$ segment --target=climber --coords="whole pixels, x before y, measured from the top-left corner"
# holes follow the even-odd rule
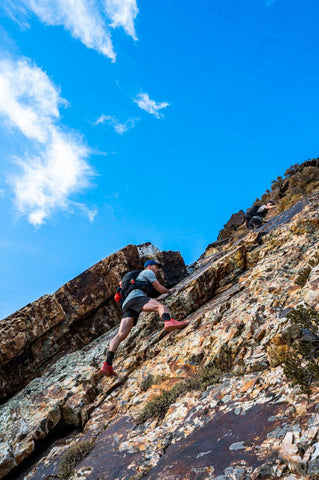
[[[157,312],[163,321],[165,331],[170,332],[177,329],[181,329],[187,326],[189,322],[183,321],[177,321],[171,318],[168,308],[163,304],[157,300],[148,296],[150,288],[146,289],[148,294],[138,288],[134,288],[125,299],[122,305],[122,317],[118,333],[113,338],[110,343],[109,350],[107,353],[106,361],[104,361],[100,370],[105,376],[117,376],[117,374],[113,369],[112,365],[114,356],[120,343],[127,337],[134,325],[136,325],[140,312]],[[136,279],[137,282],[143,282],[154,288],[159,294],[172,294],[175,290],[174,288],[168,289],[157,280],[156,275],[162,265],[154,260],[147,260],[144,265],[144,269],[139,274]]]
[[[276,208],[276,206],[272,200],[270,200],[264,205],[256,205],[249,210],[248,211],[245,215],[246,221],[246,225],[250,230],[258,228],[262,226],[264,219],[270,209]]]

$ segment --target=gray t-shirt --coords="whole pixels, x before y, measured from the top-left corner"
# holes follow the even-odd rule
[[[136,280],[143,281],[147,281],[151,284],[155,281],[157,280],[155,273],[151,270],[147,269],[144,269],[138,276]],[[131,299],[142,296],[148,296],[142,290],[138,289],[134,289],[127,297],[124,301],[122,305],[122,309]]]
[[[266,208],[266,205],[261,205],[263,206],[260,206],[253,218],[258,219],[261,221],[263,221],[264,218],[268,212]]]
[[[262,213],[267,212],[266,207],[266,205],[262,205],[257,211],[257,214],[264,214]]]

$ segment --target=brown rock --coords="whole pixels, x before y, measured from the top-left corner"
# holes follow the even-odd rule
[[[129,245],[93,266],[57,290],[54,295],[46,295],[15,313],[1,322],[0,339],[0,399],[12,394],[41,372],[45,366],[51,364],[66,353],[81,348],[103,333],[116,325],[120,321],[121,311],[119,306],[112,300],[119,281],[128,270],[142,269],[145,255],[156,257],[164,263],[163,274],[163,282],[171,286],[185,275],[185,264],[179,252],[159,252],[152,244],[145,244],[140,246]]]
[[[85,441],[94,441],[94,448],[76,465],[73,477],[82,480],[112,479],[133,480],[140,478],[169,480],[250,479],[273,478],[309,480],[319,474],[318,447],[319,418],[318,413],[319,389],[315,381],[309,384],[309,395],[301,394],[297,379],[285,378],[283,362],[303,338],[311,339],[308,354],[317,351],[317,325],[315,321],[309,326],[314,331],[300,337],[302,326],[293,324],[288,312],[306,301],[315,306],[318,284],[316,280],[319,239],[319,230],[314,228],[318,215],[319,197],[318,192],[272,220],[260,244],[255,233],[250,233],[234,244],[227,242],[218,253],[203,255],[192,267],[192,273],[182,278],[176,286],[176,293],[164,299],[175,317],[190,321],[185,329],[167,334],[157,314],[142,314],[138,323],[118,350],[115,361],[118,378],[101,378],[98,367],[104,357],[104,351],[117,328],[114,316],[121,315],[109,296],[116,276],[108,275],[104,262],[60,289],[63,318],[49,329],[29,326],[30,305],[17,316],[23,337],[13,344],[14,357],[4,341],[0,345],[6,368],[25,368],[31,358],[30,347],[40,375],[0,407],[0,478],[10,471],[26,455],[32,458],[31,451],[37,451],[38,459],[15,479],[49,480],[57,477],[59,464],[67,451]],[[42,442],[54,437],[67,424],[80,429],[40,451]],[[169,259],[146,244],[137,250],[140,261],[152,255],[169,265]],[[290,288],[306,265],[313,267],[303,287]],[[137,424],[136,419],[145,406],[149,415],[144,423]],[[54,361],[45,356],[45,345],[57,352]],[[125,259],[118,254],[122,265],[112,264],[119,277]],[[3,337],[10,341],[11,326],[6,322]],[[174,253],[171,264],[183,265]],[[135,256],[131,245],[126,251],[132,260]],[[1,377],[12,387],[11,375]],[[174,275],[166,272],[167,286]],[[214,367],[215,375],[206,379]],[[43,370],[46,361],[51,367]],[[35,339],[35,332],[43,332]]]
[[[220,231],[218,235],[218,241],[231,237],[236,230],[245,223],[245,215],[243,210],[240,210],[240,211],[232,215],[228,221],[224,226],[224,228]]]

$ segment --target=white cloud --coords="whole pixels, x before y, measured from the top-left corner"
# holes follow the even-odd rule
[[[142,109],[155,116],[158,118],[164,116],[158,111],[169,106],[169,103],[165,102],[156,103],[155,101],[150,99],[148,94],[146,93],[140,93],[133,101]]]
[[[23,60],[15,64],[9,61],[3,61],[0,65],[0,114],[8,118],[12,124],[19,128],[22,133],[27,137],[44,144],[48,137],[48,133],[47,122],[52,123],[53,119],[59,118],[59,111],[58,107],[59,103],[67,103],[59,95],[59,91],[54,87],[45,73],[39,68],[30,66],[27,61]]]
[[[93,125],[97,125],[106,123],[108,125],[112,126],[116,132],[116,133],[121,134],[122,134],[128,131],[129,129],[134,128],[135,124],[135,123],[140,120],[137,118],[128,120],[124,123],[119,122],[119,121],[116,117],[103,114],[93,123]]]
[[[134,21],[138,13],[138,9],[137,7],[136,0],[105,0],[105,6],[106,12],[109,17],[112,21],[112,27],[122,26],[128,35],[130,35],[133,39],[137,40],[136,34],[134,26]]]
[[[90,153],[88,148],[80,137],[74,133],[64,131],[59,123],[59,105],[67,103],[60,96],[60,92],[52,83],[44,71],[24,60],[16,61],[4,61],[0,63],[0,116],[8,126],[21,132],[28,143],[28,149],[29,153],[15,160],[20,167],[20,173],[8,178],[15,195],[15,204],[19,213],[26,216],[31,224],[39,226],[55,211],[59,209],[68,209],[71,204],[68,196],[89,185],[89,179],[93,172],[85,160]]]
[[[21,24],[21,17],[27,18],[30,12],[34,13],[44,24],[53,26],[62,25],[74,38],[78,39],[87,47],[93,49],[115,61],[116,55],[113,47],[110,28],[106,25],[109,23],[112,28],[123,27],[126,33],[136,40],[137,39],[134,26],[134,21],[138,13],[138,9],[135,0],[26,0],[5,0],[6,11]]]

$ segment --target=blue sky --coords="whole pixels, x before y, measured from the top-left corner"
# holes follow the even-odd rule
[[[103,258],[130,243],[138,244],[150,241],[163,250],[180,250],[187,264],[196,260],[234,212],[248,208],[289,166],[318,156],[319,105],[318,84],[319,73],[317,32],[319,5],[317,1],[273,0],[164,0],[160,1],[128,0],[2,0],[0,10],[0,147],[2,165],[0,179],[0,319],[45,294],[54,292],[63,284]]]

